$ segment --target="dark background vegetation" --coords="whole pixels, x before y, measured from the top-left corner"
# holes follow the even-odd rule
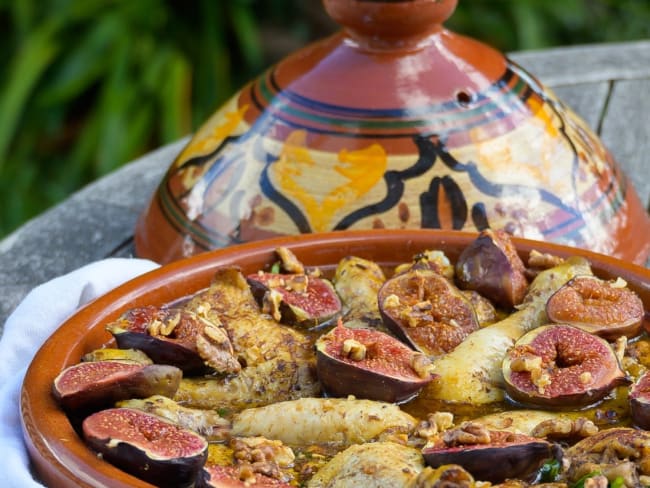
[[[319,0],[0,0],[0,53],[1,65],[0,95],[0,237],[85,184],[159,146],[189,134],[244,83],[293,50],[337,29],[324,13]],[[504,51],[544,48],[554,46],[650,38],[650,0],[462,0],[447,27],[480,39]]]

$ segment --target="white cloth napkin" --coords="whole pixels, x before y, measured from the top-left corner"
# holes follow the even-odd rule
[[[34,354],[60,324],[82,306],[132,278],[158,267],[157,263],[141,259],[113,258],[92,263],[37,287],[31,291],[7,319],[0,342],[0,467],[0,488],[21,488],[42,487],[31,475],[28,456],[23,440],[19,412],[19,399],[23,378]]]

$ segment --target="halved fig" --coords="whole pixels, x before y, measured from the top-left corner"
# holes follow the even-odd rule
[[[178,388],[182,377],[182,371],[175,367],[167,365],[144,365],[115,361],[82,362],[64,369],[53,381],[53,393],[55,397],[66,410],[77,410],[98,408],[112,404],[117,401],[132,398],[144,398],[154,395],[173,396]]]
[[[517,402],[548,407],[577,407],[590,405],[602,399],[616,386],[629,383],[629,379],[621,367],[615,352],[609,343],[601,338],[575,327],[563,324],[550,324],[535,329],[522,336],[506,354],[502,366],[503,374],[508,395]]]
[[[593,276],[577,276],[569,281],[552,295],[547,302],[546,309],[548,318],[553,322],[569,324],[605,338],[611,341],[623,335],[629,338],[638,335],[641,329],[644,316],[644,305],[638,295],[628,288],[625,280],[606,281]]]
[[[637,426],[646,430],[650,430],[650,371],[646,371],[631,387],[628,398],[630,403],[631,414],[633,423]]]
[[[528,283],[525,272],[525,265],[517,253],[508,233],[502,230],[494,231],[490,229],[486,229],[468,246],[464,249],[455,265],[456,279],[460,288],[474,290],[501,306],[511,308],[521,303],[527,291]]]
[[[385,282],[378,294],[379,309],[385,324],[388,329],[418,350],[430,356],[439,356],[452,350],[472,332],[480,328],[474,309],[466,297],[448,280],[433,270],[427,269],[414,269],[393,277]]]
[[[446,431],[432,444],[423,449],[423,455],[426,463],[433,468],[451,464],[461,465],[477,480],[498,483],[511,478],[532,481],[543,464],[551,459],[561,460],[562,450],[558,445],[545,440],[511,432],[489,430],[482,425],[472,422],[465,422],[457,428]]]
[[[254,296],[264,312],[270,314],[276,321],[286,324],[304,327],[313,327],[326,322],[341,313],[341,302],[331,282],[325,279],[305,274],[287,274],[258,272],[247,276],[247,280]]]
[[[208,443],[204,438],[192,431],[182,428],[171,422],[160,417],[137,410],[125,408],[113,408],[98,412],[88,417],[83,421],[82,428],[84,439],[89,446],[101,454],[104,459],[134,476],[160,487],[189,487],[194,486],[206,461],[208,452]]]
[[[156,363],[173,365],[181,369],[186,373],[197,374],[214,371],[221,373],[235,373],[240,371],[241,367],[234,353],[229,337],[223,326],[191,310],[180,308],[158,308],[153,305],[129,310],[105,328],[114,336],[119,347],[125,349],[132,348],[141,350]]]
[[[321,336],[316,342],[317,354],[317,371],[320,382],[326,393],[331,396],[344,397],[351,395],[360,398],[397,403],[403,402],[415,396],[424,386],[436,377],[430,372],[431,362],[424,354],[414,351],[396,339],[382,332],[372,329],[347,328],[340,323],[328,333]]]

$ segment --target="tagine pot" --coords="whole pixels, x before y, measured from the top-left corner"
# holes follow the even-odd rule
[[[334,230],[381,228],[436,228],[474,231],[486,228],[504,228],[515,235],[588,249],[643,264],[650,253],[650,219],[628,179],[594,132],[537,80],[497,50],[444,28],[442,23],[453,13],[458,0],[323,0],[328,14],[343,26],[342,30],[287,57],[233,96],[198,131],[173,162],[136,226],[136,254],[164,263],[210,249],[273,236]]]

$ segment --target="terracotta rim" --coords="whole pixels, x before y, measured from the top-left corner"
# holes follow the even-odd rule
[[[24,436],[30,455],[38,473],[49,486],[118,487],[151,486],[100,460],[84,445],[51,395],[52,380],[63,368],[78,361],[82,354],[111,340],[103,325],[128,308],[149,304],[161,304],[207,286],[216,267],[231,264],[240,265],[244,271],[258,269],[274,261],[274,249],[280,246],[290,247],[306,264],[318,266],[331,265],[347,254],[365,255],[386,264],[394,264],[424,249],[441,248],[454,261],[460,251],[476,237],[476,233],[414,229],[335,232],[319,234],[304,234],[248,243],[201,254],[169,264],[134,279],[90,303],[61,325],[36,354],[26,374],[20,398],[21,417]],[[650,270],[611,257],[560,245],[515,238],[514,243],[523,258],[533,249],[562,256],[581,255],[589,259],[595,272],[606,279],[622,276],[641,297],[646,308],[650,308]]]

